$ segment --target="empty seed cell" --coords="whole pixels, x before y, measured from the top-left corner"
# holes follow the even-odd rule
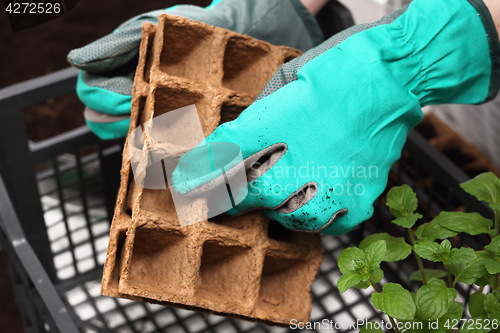
[[[224,87],[234,91],[246,93],[255,97],[261,92],[278,68],[276,59],[270,53],[270,45],[244,36],[233,36],[228,39],[224,55],[223,70],[224,74],[222,83]]]
[[[312,282],[311,271],[315,269],[314,265],[300,260],[293,260],[271,256],[266,256],[264,262],[260,283],[259,298],[256,313],[258,317],[267,317],[272,321],[280,322],[284,324],[290,323],[283,320],[285,318],[294,318],[300,321],[308,321],[310,312],[311,297],[310,294],[310,286]]]
[[[209,81],[217,71],[217,48],[213,47],[215,43],[215,37],[212,29],[205,25],[195,22],[188,27],[180,20],[173,16],[163,15],[159,17],[159,31],[156,42],[163,43],[159,57],[159,67],[160,71],[171,76],[183,78],[194,81],[203,82]]]
[[[184,293],[190,293],[193,286],[193,280],[196,275],[197,263],[192,261],[196,257],[197,246],[193,246],[182,234],[169,231],[165,231],[158,228],[140,227],[135,229],[135,236],[133,250],[126,280],[129,288],[145,290],[148,294],[154,294],[156,299],[164,301],[169,301],[175,298],[175,295],[181,295]]]

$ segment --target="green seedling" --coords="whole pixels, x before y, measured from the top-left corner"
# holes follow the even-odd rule
[[[394,237],[385,232],[368,236],[356,247],[350,247],[343,250],[338,259],[338,266],[342,274],[337,283],[339,291],[343,293],[350,287],[365,289],[371,286],[374,291],[370,298],[373,305],[388,316],[392,327],[389,331],[410,333],[423,332],[441,333],[450,332],[475,333],[500,332],[500,285],[499,281],[500,275],[500,179],[489,171],[461,184],[462,189],[480,200],[486,201],[495,214],[495,222],[476,213],[452,212],[442,212],[431,221],[414,228],[415,224],[422,216],[416,212],[418,205],[418,200],[412,189],[407,185],[392,188],[387,195],[387,205],[394,218],[393,223],[405,229],[408,234],[409,243],[402,237]],[[380,288],[384,273],[380,266],[383,261],[390,262],[403,260],[413,254],[419,269],[410,275],[410,279],[420,286],[416,292],[412,292],[395,283],[386,283]],[[449,239],[463,233],[471,235],[488,234],[489,244],[484,244],[484,250],[476,251],[469,247],[454,248]],[[457,293],[455,288],[458,282],[478,286],[479,290],[470,295],[469,305],[466,310],[462,303],[455,301]],[[368,322],[360,331],[361,333],[384,332],[381,328]],[[437,269],[434,263],[425,265],[425,261],[438,263]]]

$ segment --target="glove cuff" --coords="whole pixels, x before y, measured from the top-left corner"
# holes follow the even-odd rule
[[[500,42],[490,14],[483,2],[478,0],[416,0],[409,5],[408,10],[391,25],[387,26],[385,33],[378,34],[375,43],[383,43],[384,49],[379,55],[393,76],[397,80],[419,99],[421,105],[444,104],[452,103],[459,104],[474,104],[483,103],[495,97],[499,88],[499,70]]]
[[[131,94],[124,94],[107,89],[97,84],[93,85],[88,85],[85,81],[85,77],[92,76],[89,74],[80,70],[77,83],[76,91],[79,98],[87,107],[112,115],[119,115],[130,114],[131,106]],[[116,83],[118,78],[117,79],[110,81]]]
[[[500,43],[498,33],[495,24],[491,15],[488,9],[482,0],[468,0],[471,5],[476,8],[481,18],[486,31],[487,38],[489,43],[491,60],[492,64],[490,84],[489,88],[488,95],[484,102],[488,102],[494,99],[498,93],[500,86]]]
[[[130,122],[130,115],[114,116],[107,114],[99,112],[88,107],[85,107],[84,114],[85,120],[90,129],[102,140],[107,140],[125,137],[128,133]]]

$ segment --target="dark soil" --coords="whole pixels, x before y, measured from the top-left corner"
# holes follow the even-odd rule
[[[12,33],[4,8],[0,4],[0,89],[10,85],[41,76],[68,67],[66,56],[71,49],[83,46],[111,32],[122,22],[138,14],[157,9],[166,8],[180,2],[175,0],[150,0],[146,1],[132,0],[80,0],[77,6],[66,14],[52,21],[30,29],[16,33]],[[48,100],[23,110],[29,140],[38,141],[62,133],[74,128],[84,125],[83,106],[74,93],[69,95]],[[8,259],[6,251],[0,251],[0,333],[23,333],[24,329],[14,296],[10,279],[7,273],[6,264]],[[205,6],[209,4],[211,0],[190,0],[183,2]]]

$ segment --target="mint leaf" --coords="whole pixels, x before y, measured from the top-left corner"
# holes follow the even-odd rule
[[[431,261],[438,262],[442,262],[446,265],[472,261],[476,259],[476,256],[473,249],[468,248],[452,249],[451,243],[446,239],[439,244],[432,242],[426,241],[415,244],[414,249],[417,254],[421,257]]]
[[[500,304],[499,302],[493,294],[489,293],[485,295],[484,305],[484,309],[486,310],[488,318],[493,322],[495,321],[498,323],[500,320]]]
[[[495,274],[500,273],[500,263],[493,259],[485,259],[484,261],[484,265],[487,270],[489,274]]]
[[[405,184],[399,187],[394,187],[389,190],[387,197],[387,201],[386,205],[388,206],[391,213],[396,219],[392,222],[403,227],[408,228],[412,227],[419,218],[422,218],[422,215],[414,213],[418,206],[418,202],[416,195],[413,191],[408,185]]]
[[[489,203],[489,207],[493,210],[496,211],[500,211],[500,203]]]
[[[444,239],[455,236],[458,233],[456,232],[441,226],[438,222],[438,216],[430,222],[420,225],[417,229],[415,233],[419,239],[424,238],[428,238],[429,241],[433,241],[436,239]]]
[[[496,279],[496,275],[489,274],[486,269],[486,268],[483,269],[485,270],[485,274],[479,278],[474,282],[475,284],[481,287],[484,287],[489,284],[490,285],[494,285]],[[484,267],[484,263],[483,266]]]
[[[421,257],[428,260],[436,262],[441,262],[442,260],[440,256],[442,249],[440,245],[440,244],[434,242],[426,241],[428,242],[423,242],[416,244],[415,243],[414,249],[417,254]]]
[[[455,280],[465,283],[469,285],[476,282],[480,278],[487,274],[487,271],[483,264],[484,260],[490,258],[488,252],[484,251],[475,251],[476,259],[472,261],[463,263],[451,264],[448,266],[451,272],[455,276]]]
[[[369,282],[367,281],[362,281],[357,284],[353,286],[354,288],[359,289],[366,289],[371,286]]]
[[[379,266],[382,260],[384,259],[386,251],[386,245],[385,240],[379,240],[374,242],[367,247],[365,251],[365,257],[364,261],[369,270],[371,270]]]
[[[383,287],[382,293],[372,293],[371,298],[372,302],[375,307],[390,316],[399,320],[411,320],[415,317],[416,307],[410,292],[402,287],[401,285],[393,283],[386,283]]]
[[[409,228],[413,227],[413,226],[417,220],[423,217],[421,214],[416,213],[405,217],[401,217],[394,220],[391,222],[393,223],[400,226],[405,228]]]
[[[386,233],[377,233],[369,236],[363,239],[363,241],[359,244],[359,248],[364,251],[365,251],[368,246],[374,242],[380,240],[384,240],[386,243],[386,252],[383,261],[389,262],[403,260],[410,255],[412,250],[410,245],[405,242],[404,237],[397,238],[390,235]]]
[[[361,250],[356,247],[349,247],[345,249],[344,249],[339,256],[337,264],[341,272],[344,274],[348,272],[356,269],[353,265],[353,261],[356,260],[363,260],[365,255],[364,251]]]
[[[440,226],[456,232],[458,233],[463,232],[467,233],[471,235],[476,235],[489,232],[493,224],[492,220],[484,218],[478,213],[450,212],[441,212],[438,217],[437,221]]]
[[[370,277],[373,282],[373,283],[377,283],[381,281],[382,280],[384,276],[384,272],[383,271],[380,267],[376,267],[372,272]]]
[[[394,187],[390,189],[387,195],[387,201],[386,205],[390,208],[391,213],[397,218],[407,216],[412,213],[417,209],[418,204],[418,200],[416,199],[416,195],[410,187],[406,184],[398,187]],[[393,211],[396,213],[395,215]]]
[[[439,333],[454,332],[449,329],[456,323],[458,328],[460,321],[463,315],[464,309],[462,304],[455,301],[448,310],[439,320],[433,321],[427,321],[423,322],[424,332],[429,333]],[[410,331],[405,331],[406,333]]]
[[[496,255],[500,255],[500,235],[495,237],[494,237],[489,245],[485,246],[485,248],[491,252],[495,253]]]
[[[340,293],[344,293],[347,289],[357,284],[362,280],[363,276],[359,273],[355,271],[350,271],[348,272],[343,274],[339,280],[338,278],[337,285],[338,289]]]
[[[427,285],[421,286],[416,295],[415,301],[419,318],[426,320],[433,320],[441,318],[455,302],[456,292],[454,288],[447,288],[445,282],[435,278],[428,281]]]
[[[467,248],[463,247],[458,249],[456,248],[451,249],[448,259],[444,262],[445,265],[456,264],[471,262],[473,262],[477,257],[474,250],[471,248]]]
[[[484,294],[480,292],[476,292],[472,294],[471,293],[469,300],[469,311],[471,316],[474,317],[486,317],[487,313],[484,307],[485,294]]]
[[[354,270],[358,271],[366,266],[363,260],[359,259],[353,259],[351,262],[351,264]]]
[[[438,269],[424,269],[424,273],[426,277],[426,281],[428,281],[433,278],[439,278],[443,277],[447,275],[446,271]],[[414,281],[422,281],[422,275],[420,270],[417,270],[412,273],[409,278]]]
[[[491,172],[486,172],[488,173],[483,173],[468,181],[459,185],[468,193],[475,196],[478,200],[483,200],[490,203],[493,202],[493,203],[500,202],[500,181],[496,175]]]
[[[380,327],[380,323],[376,323],[375,326],[373,322],[371,322],[364,325],[359,332],[360,333],[383,333],[383,330],[380,328],[374,328],[376,325],[376,327]]]
[[[432,242],[436,240],[431,238],[425,237],[423,237],[415,240],[415,244],[424,243],[422,242],[427,242],[431,241]]]
[[[439,319],[438,324],[439,329],[440,329],[444,332],[449,331],[443,327],[447,324],[445,323],[451,324],[449,323],[459,322],[462,317],[464,312],[464,308],[462,304],[463,303],[457,302],[455,301],[450,307],[446,313]],[[432,332],[437,332],[440,330],[432,330]]]
[[[452,248],[451,242],[449,240],[445,239],[440,243],[441,247],[441,252],[444,253],[449,254]]]
[[[496,298],[492,293],[488,293],[485,295],[484,304],[484,308],[487,313],[489,318],[492,315],[496,315],[500,314],[500,304]]]

